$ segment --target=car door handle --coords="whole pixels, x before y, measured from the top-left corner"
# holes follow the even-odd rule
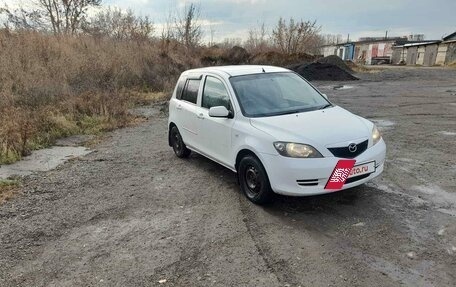
[[[179,105],[175,108],[178,110],[182,110],[182,106],[180,105]]]
[[[197,118],[202,119],[204,119],[204,115],[205,114],[201,113],[197,115]]]

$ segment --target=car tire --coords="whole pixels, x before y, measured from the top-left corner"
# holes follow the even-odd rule
[[[242,191],[248,199],[252,202],[256,204],[261,205],[268,203],[272,200],[274,194],[271,187],[266,171],[260,160],[254,156],[250,155],[243,158],[240,162],[238,168],[238,175],[240,187]]]
[[[185,158],[189,156],[191,152],[186,146],[184,142],[183,141],[182,137],[179,132],[178,128],[175,126],[173,126],[170,131],[170,143],[177,157],[181,158]]]

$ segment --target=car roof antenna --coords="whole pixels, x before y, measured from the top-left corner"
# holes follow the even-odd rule
[[[266,73],[266,72],[264,68],[262,68],[262,72],[265,73]]]

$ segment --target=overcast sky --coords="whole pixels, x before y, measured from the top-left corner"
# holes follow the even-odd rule
[[[316,20],[322,27],[322,33],[339,34],[346,36],[349,32],[353,40],[363,36],[383,36],[388,29],[390,36],[400,36],[412,33],[425,34],[426,39],[439,39],[444,35],[456,31],[456,0],[318,0],[201,0],[196,0],[201,6],[202,18],[213,22],[217,40],[227,37],[245,38],[249,28],[264,22],[269,28],[273,27],[279,17],[312,20]],[[132,0],[128,1],[116,0],[104,0],[105,4],[114,5],[123,8],[131,8],[138,13],[151,16],[156,23],[163,22],[168,12],[179,8],[191,1],[179,0]]]
[[[322,26],[322,32],[326,34],[342,34],[345,38],[349,33],[351,39],[366,36],[383,36],[387,29],[390,36],[401,36],[413,33],[418,34],[425,34],[426,39],[439,39],[443,36],[456,31],[456,0],[312,0],[191,0],[103,0],[103,5],[110,5],[125,9],[130,8],[139,15],[149,15],[158,28],[164,22],[169,13],[181,9],[187,3],[194,2],[201,6],[201,17],[205,22],[206,39],[209,38],[209,22],[215,31],[215,40],[222,40],[227,37],[232,38],[245,38],[249,29],[264,22],[270,30],[275,24],[279,17],[309,20],[317,20],[318,24]],[[5,1],[10,3],[27,2],[27,0],[0,0],[0,3]]]

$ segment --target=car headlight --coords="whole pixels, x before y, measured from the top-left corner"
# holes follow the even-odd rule
[[[379,142],[381,138],[381,134],[376,126],[374,125],[372,132],[372,137],[373,145],[374,145]]]
[[[296,143],[282,142],[274,142],[274,146],[280,155],[288,157],[299,158],[319,158],[323,157],[320,152],[319,152],[313,147],[309,145]]]

